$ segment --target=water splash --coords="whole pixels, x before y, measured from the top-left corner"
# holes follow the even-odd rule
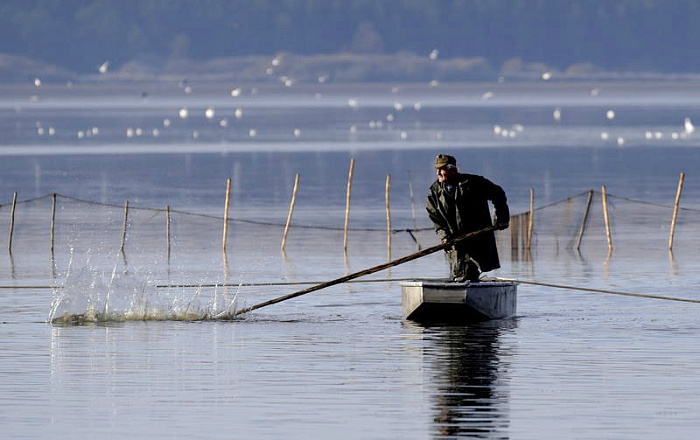
[[[239,286],[235,288],[217,286],[213,287],[179,288],[172,287],[162,288],[150,283],[150,276],[133,271],[119,271],[115,264],[110,271],[90,264],[89,260],[77,270],[72,268],[72,258],[64,282],[53,291],[54,297],[48,319],[53,324],[79,324],[137,321],[164,321],[168,320],[183,321],[232,320],[236,315]]]

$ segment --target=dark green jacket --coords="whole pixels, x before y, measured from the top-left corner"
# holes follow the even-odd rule
[[[482,176],[458,173],[453,180],[454,187],[451,193],[447,192],[446,184],[435,181],[430,188],[426,208],[430,218],[433,222],[437,234],[440,239],[451,239],[464,234],[492,226],[492,221],[488,201],[492,202],[495,208],[497,223],[509,223],[509,210],[505,193],[502,188]],[[459,243],[455,248],[478,262],[482,272],[489,271],[500,267],[494,233],[490,232]]]

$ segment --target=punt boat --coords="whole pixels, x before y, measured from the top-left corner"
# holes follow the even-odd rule
[[[517,284],[513,282],[488,280],[477,282],[459,282],[432,280],[415,280],[401,283],[403,318],[421,323],[466,323],[508,318],[516,315],[517,293]]]

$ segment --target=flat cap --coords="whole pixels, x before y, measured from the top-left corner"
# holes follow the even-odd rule
[[[438,169],[450,164],[456,166],[456,160],[454,156],[442,154],[438,154],[435,158],[435,161],[434,168]]]

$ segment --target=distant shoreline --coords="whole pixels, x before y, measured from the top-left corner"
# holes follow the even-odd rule
[[[483,57],[433,59],[410,52],[400,52],[393,54],[360,54],[346,53],[331,55],[302,55],[282,53],[272,56],[262,55],[219,58],[209,60],[171,59],[163,61],[151,60],[134,60],[119,66],[110,66],[106,59],[92,72],[77,72],[18,55],[0,54],[0,84],[13,84],[33,82],[38,78],[43,82],[62,83],[170,83],[174,81],[208,83],[226,82],[235,83],[280,83],[290,87],[296,84],[355,83],[422,83],[431,84],[473,82],[526,82],[647,81],[678,82],[700,81],[700,73],[665,73],[642,71],[606,71],[589,63],[577,63],[562,69],[514,58],[496,67]]]

